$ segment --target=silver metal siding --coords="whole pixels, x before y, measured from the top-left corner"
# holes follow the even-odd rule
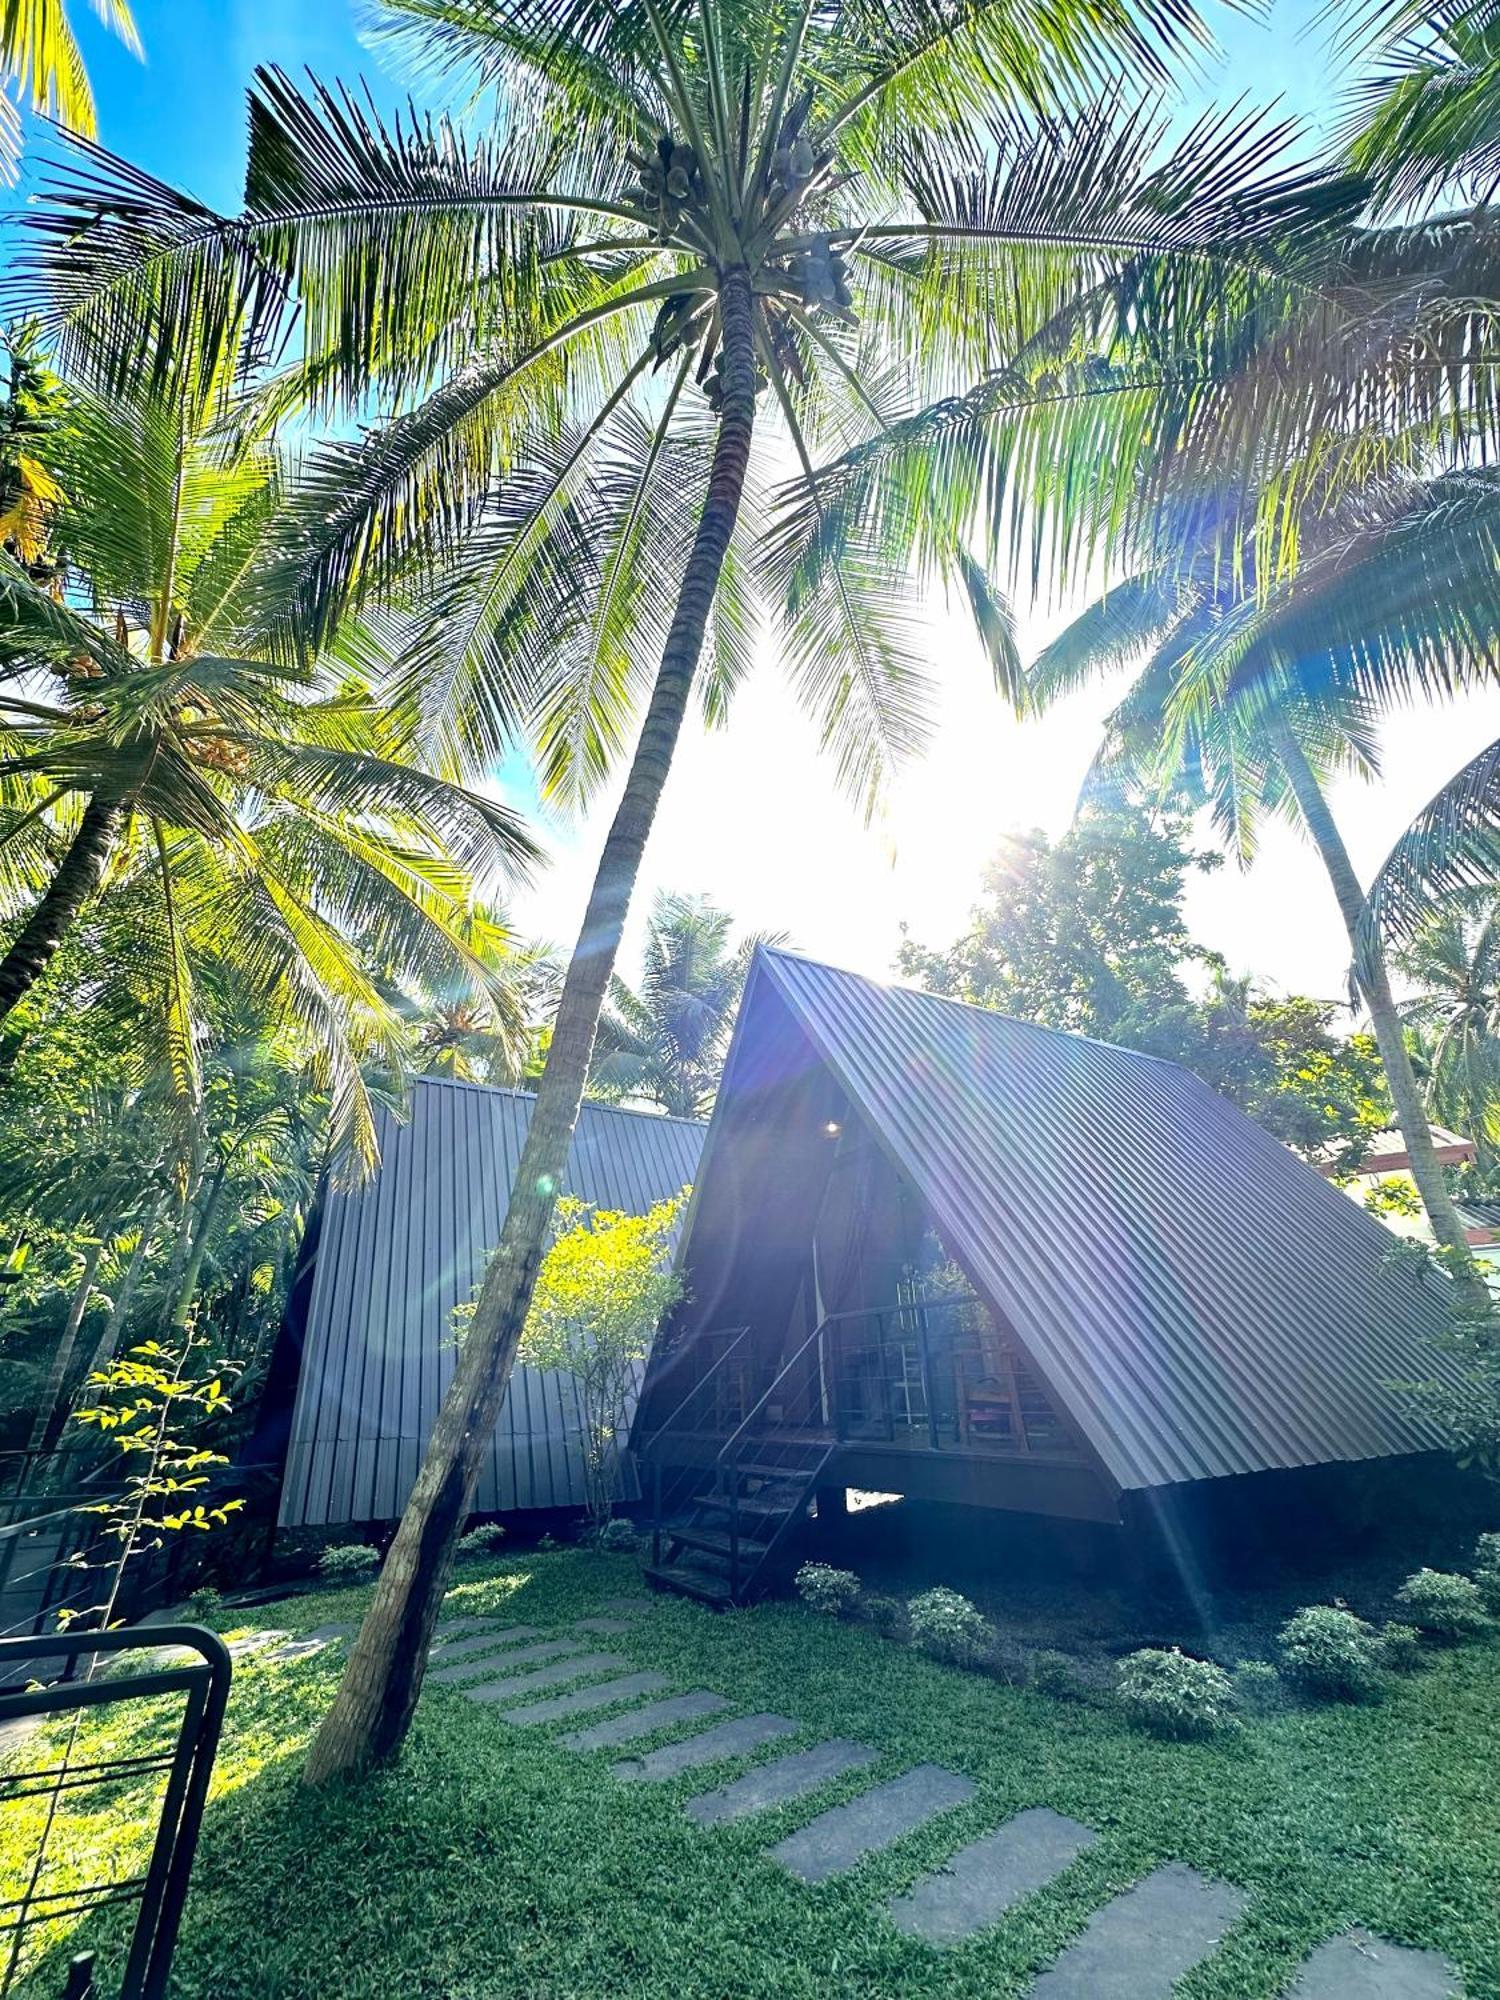
[[[1390,1265],[1391,1234],[1214,1091],[1174,1065],[911,990],[885,986],[781,952],[765,952],[762,966],[841,1083],[930,1204],[945,1238],[1016,1331],[1110,1473],[1126,1488],[1431,1449],[1443,1443],[1440,1431],[1391,1385],[1452,1372],[1430,1337],[1443,1325],[1446,1283]]]
[[[382,1168],[366,1187],[329,1194],[315,1268],[279,1512],[284,1527],[395,1519],[410,1493],[436,1412],[454,1369],[451,1310],[470,1296],[500,1229],[534,1102],[530,1095],[426,1078],[414,1083],[409,1123],[381,1113]],[[577,1505],[583,1500],[580,1401],[572,1376],[515,1367],[475,1499],[481,1512]],[[698,1123],[585,1104],[570,1155],[566,1191],[601,1205],[638,1213],[693,1181],[706,1129]]]

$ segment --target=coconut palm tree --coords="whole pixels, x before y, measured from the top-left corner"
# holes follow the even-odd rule
[[[70,130],[91,137],[96,131],[95,105],[85,66],[63,0],[9,0],[0,11],[0,80],[36,112],[55,119]],[[12,178],[20,151],[20,122],[10,96],[0,90],[0,178]],[[94,13],[138,56],[142,51],[130,9],[124,0],[92,0]]]
[[[1493,892],[1452,905],[1427,924],[1395,958],[1396,967],[1413,990],[1402,1006],[1404,1019],[1416,1029],[1424,1069],[1427,1102],[1434,1116],[1474,1139],[1481,1165],[1489,1169],[1500,1156],[1500,894]]]
[[[645,1100],[673,1116],[702,1119],[711,1111],[733,1023],[756,944],[770,940],[750,938],[737,948],[730,947],[731,916],[704,897],[660,892],[647,927],[641,982],[635,990],[616,974],[600,1019],[591,1083],[601,1093]]]
[[[48,556],[27,565],[0,555],[0,899],[17,921],[0,958],[0,1021],[25,1001],[100,887],[136,885],[134,924],[109,930],[113,948],[157,976],[161,1059],[191,1109],[197,1068],[196,979],[212,961],[231,958],[273,1013],[314,1029],[342,1127],[368,1159],[374,1128],[359,1059],[398,1051],[401,1024],[348,938],[429,979],[463,974],[484,989],[489,926],[476,911],[476,878],[526,862],[534,850],[508,808],[432,777],[412,759],[409,735],[336,664],[285,665],[265,643],[260,598],[268,536],[287,489],[277,452],[262,443],[234,451],[206,425],[204,407],[74,390],[49,448],[58,497],[47,509]]]
[[[1266,813],[1288,814],[1311,840],[1333,889],[1417,1186],[1435,1236],[1453,1261],[1463,1291],[1481,1297],[1462,1226],[1441,1171],[1386,962],[1365,928],[1365,895],[1326,800],[1326,780],[1339,768],[1373,776],[1377,766],[1375,723],[1382,708],[1416,694],[1447,695],[1494,671],[1500,656],[1500,483],[1484,471],[1386,483],[1310,523],[1298,569],[1268,584],[1224,559],[1220,510],[1212,500],[1166,515],[1127,579],[1090,606],[1040,655],[1032,674],[1033,696],[1044,704],[1100,672],[1138,661],[1136,677],[1111,721],[1101,766],[1143,773],[1159,784],[1193,783],[1206,791],[1225,841],[1247,862]]]
[[[1405,0],[1359,9],[1345,39],[1375,47],[1378,59],[1353,95],[1349,134],[1351,160],[1373,181],[1381,204],[1390,210],[1425,206],[1455,194],[1465,203],[1488,204],[1500,186],[1500,21],[1488,0],[1441,0],[1418,7]]]
[[[219,368],[231,343],[264,353],[296,299],[301,372],[273,396],[313,395],[323,411],[366,409],[377,390],[395,418],[317,455],[285,541],[299,643],[317,647],[364,599],[441,584],[436,612],[410,652],[401,692],[455,766],[529,738],[552,786],[596,783],[636,737],[566,982],[511,1205],[456,1375],[341,1690],[308,1761],[311,1780],[392,1757],[408,1727],[446,1571],[526,1316],[632,888],[695,684],[710,718],[721,717],[748,664],[752,600],[776,606],[783,661],[848,786],[866,799],[924,730],[928,673],[901,597],[909,566],[893,529],[848,523],[836,562],[752,548],[765,477],[788,468],[817,517],[820,456],[878,438],[917,401],[941,399],[1040,341],[1079,291],[1111,294],[1123,323],[1147,297],[1164,335],[1223,340],[1266,259],[1347,202],[1347,189],[1278,167],[1282,134],[1261,125],[1204,124],[1168,152],[1157,116],[1123,100],[1110,79],[1155,83],[1200,25],[1179,0],[1039,0],[1023,13],[985,0],[887,7],[857,0],[399,0],[386,24],[420,68],[470,84],[496,115],[481,137],[414,116],[385,126],[353,95],[262,74],[253,97],[246,209],[224,218],[95,153],[38,219],[51,244],[20,296],[44,295],[68,354],[109,382],[140,376],[160,387]],[[1018,667],[1007,612],[967,544],[963,509],[936,477],[901,500],[922,569],[970,602],[1002,685],[1014,692]]]

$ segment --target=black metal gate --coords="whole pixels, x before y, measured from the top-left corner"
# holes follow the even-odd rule
[[[163,1625],[0,1641],[0,1679],[29,1660],[66,1661],[70,1670],[81,1658],[187,1648],[195,1659],[61,1682],[47,1687],[0,1693],[0,1727],[51,1717],[82,1714],[113,1704],[172,1694],[183,1696],[182,1710],[172,1738],[148,1754],[73,1762],[68,1753],[36,1765],[22,1752],[17,1761],[24,1767],[0,1776],[0,1807],[29,1796],[49,1799],[41,1846],[22,1894],[0,1904],[0,2000],[5,2000],[25,1974],[25,1943],[35,1926],[81,1919],[112,1907],[139,1905],[120,1981],[106,1986],[90,1952],[76,1957],[56,1990],[63,2000],[163,2000],[230,1686],[231,1656],[216,1634],[193,1625]],[[159,1775],[164,1777],[155,1840],[144,1873],[47,1890],[45,1842],[64,1794]]]

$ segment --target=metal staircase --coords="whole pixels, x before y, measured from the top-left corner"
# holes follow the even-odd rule
[[[836,1444],[825,1420],[820,1356],[823,1331],[821,1324],[779,1369],[758,1397],[750,1397],[748,1329],[703,1338],[726,1343],[682,1400],[644,1442],[640,1452],[650,1476],[652,1550],[646,1576],[653,1586],[725,1608],[746,1603],[770,1589],[781,1573]]]

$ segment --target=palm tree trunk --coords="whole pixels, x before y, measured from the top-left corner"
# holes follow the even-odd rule
[[[158,1195],[141,1227],[140,1238],[132,1255],[111,1309],[83,1377],[85,1383],[105,1369],[113,1358],[120,1335],[127,1325],[130,1311],[164,1202],[164,1196]]]
[[[1464,1230],[1438,1160],[1419,1085],[1413,1071],[1383,957],[1370,959],[1359,983],[1369,1014],[1414,1181],[1438,1244],[1449,1253],[1456,1288],[1466,1308],[1489,1311],[1489,1292],[1475,1269]],[[1270,730],[1274,747],[1309,834],[1328,873],[1353,950],[1357,951],[1365,899],[1347,850],[1318,783],[1288,721],[1279,717]]]
[[[73,1293],[45,1388],[39,1402],[29,1445],[30,1450],[43,1453],[52,1449],[66,1415],[66,1392],[73,1353],[84,1315],[93,1292],[105,1245],[101,1238],[88,1245],[80,1279]]]
[[[96,793],[89,801],[78,829],[49,886],[0,963],[0,1021],[5,1019],[42,976],[81,910],[98,887],[124,813],[123,801]]]
[[[477,1308],[417,1479],[332,1706],[310,1749],[304,1781],[313,1784],[389,1762],[405,1738],[419,1693],[430,1636],[524,1327],[591,1060],[597,1027],[644,849],[672,761],[745,483],[754,422],[753,296],[748,271],[738,266],[722,274],[723,404],[704,507],[622,799],[609,831],[561,996],[554,1032],[498,1247],[490,1259]]]

